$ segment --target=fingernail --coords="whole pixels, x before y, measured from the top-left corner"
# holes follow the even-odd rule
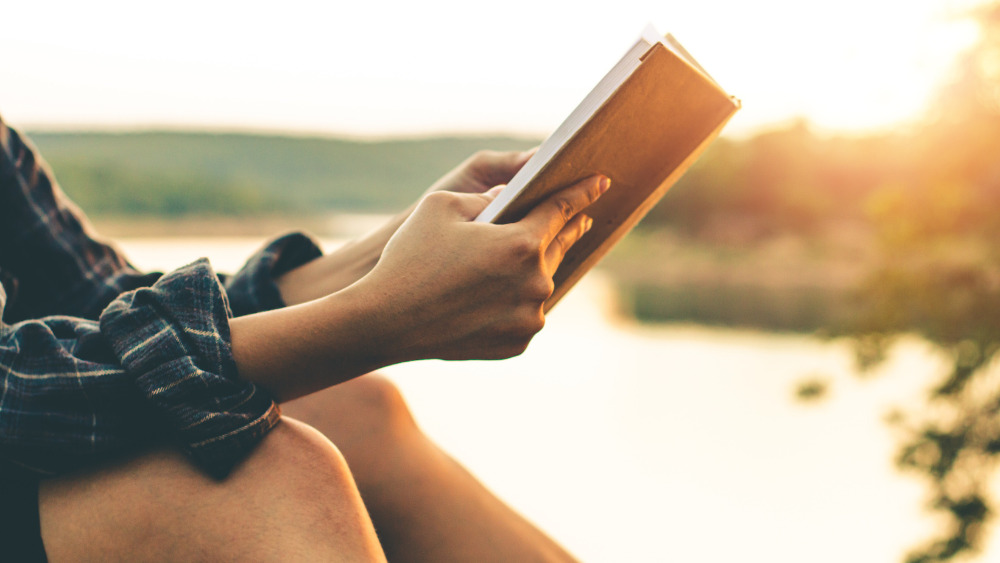
[[[593,224],[593,218],[589,216],[587,216],[584,222],[583,229],[584,227],[584,232],[586,232],[590,230]]]
[[[610,186],[610,178],[603,175],[599,181],[599,190],[602,194],[607,191]]]

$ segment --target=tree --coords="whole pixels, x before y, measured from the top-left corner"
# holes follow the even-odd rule
[[[996,475],[1000,453],[1000,375],[994,363],[1000,350],[1000,259],[995,242],[1000,226],[995,210],[1000,202],[1000,55],[1000,3],[990,3],[971,12],[981,28],[980,41],[959,60],[954,80],[943,88],[920,142],[914,174],[905,184],[887,187],[875,194],[869,209],[883,255],[881,266],[871,275],[858,294],[867,313],[848,329],[856,337],[859,365],[870,366],[886,356],[885,351],[899,332],[916,332],[942,348],[949,356],[951,366],[919,409],[894,414],[893,420],[903,439],[896,458],[898,466],[923,476],[931,492],[930,506],[950,522],[941,537],[935,538],[908,555],[908,563],[944,562],[976,551],[983,544],[984,528],[995,512],[988,485]]]

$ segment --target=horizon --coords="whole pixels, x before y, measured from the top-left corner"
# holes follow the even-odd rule
[[[319,130],[202,124],[185,125],[181,124],[149,123],[122,124],[92,123],[88,124],[28,123],[7,123],[13,127],[29,135],[129,135],[156,134],[244,136],[314,140],[330,140],[365,143],[459,139],[492,138],[542,142],[551,133],[497,130],[432,130],[407,132],[359,133]],[[751,130],[734,132],[725,129],[720,137],[737,141],[748,140],[759,135],[805,126],[811,135],[821,138],[860,138],[898,134],[908,134],[922,123],[914,119],[879,128],[856,130],[840,130],[823,127],[802,116],[794,117],[785,120],[763,124]]]
[[[9,123],[28,129],[160,129],[246,131],[313,136],[384,138],[493,134],[544,137],[551,133],[650,21],[663,33],[671,32],[743,107],[726,128],[725,136],[747,136],[806,118],[817,131],[850,135],[909,126],[925,112],[956,58],[976,37],[975,26],[961,17],[975,0],[848,0],[835,7],[803,6],[790,0],[767,0],[751,6],[729,0],[670,7],[648,0],[624,0],[610,12],[583,6],[571,11],[557,1],[517,0],[489,13],[455,0],[432,0],[431,5],[412,6],[404,3],[344,8],[302,0],[291,0],[280,13],[231,3],[182,1],[168,10],[113,0],[80,5],[61,0],[40,0],[9,7],[10,21],[47,21],[49,33],[40,40],[33,27],[9,26],[0,40],[0,48],[13,55],[6,66],[2,114]]]

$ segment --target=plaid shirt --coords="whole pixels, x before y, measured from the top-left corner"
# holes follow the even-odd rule
[[[113,246],[94,237],[81,213],[62,193],[48,169],[25,140],[0,120],[0,282],[0,465],[18,467],[39,475],[58,474],[160,439],[176,443],[210,474],[222,477],[278,422],[279,410],[269,395],[239,378],[231,352],[228,318],[283,306],[274,277],[318,256],[320,251],[306,236],[295,234],[279,238],[251,257],[244,268],[232,277],[218,276],[205,258],[165,275],[138,273]]]

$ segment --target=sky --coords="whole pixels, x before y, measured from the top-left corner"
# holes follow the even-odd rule
[[[293,0],[266,3],[177,0],[170,2],[32,0],[0,6],[0,51],[6,56],[0,75],[0,113],[8,123],[25,127],[64,128],[181,128],[272,131],[373,137],[486,132],[544,135],[552,131],[634,41],[647,23],[675,35],[728,92],[741,99],[743,107],[727,128],[727,135],[746,135],[805,116],[822,131],[860,133],[906,125],[925,108],[936,86],[947,79],[950,61],[976,38],[974,25],[957,17],[974,0],[840,0],[823,4],[790,0],[710,0],[680,2],[640,0],[591,1],[511,0],[500,3],[454,0],[342,2]]]

